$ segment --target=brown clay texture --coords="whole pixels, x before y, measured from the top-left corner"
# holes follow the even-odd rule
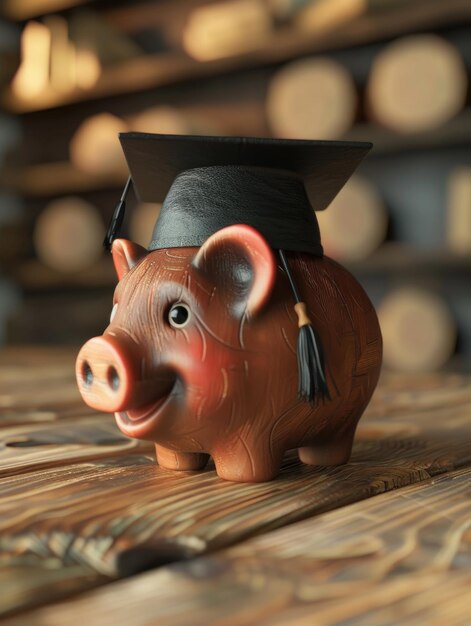
[[[150,253],[126,240],[115,241],[114,260],[121,279],[116,289],[114,315],[102,338],[95,338],[83,347],[77,362],[78,383],[85,400],[95,407],[115,412],[118,425],[126,435],[155,442],[159,464],[170,469],[194,470],[203,468],[211,454],[219,477],[236,481],[265,481],[276,477],[285,451],[297,447],[301,461],[315,465],[334,465],[348,462],[356,427],[377,383],[381,363],[382,343],[376,312],[364,291],[347,270],[329,258],[291,253],[286,256],[313,324],[322,341],[330,399],[317,399],[313,405],[297,399],[298,373],[296,352],[298,329],[293,296],[286,276],[261,236],[249,238],[241,230],[239,240],[221,241],[214,234],[202,249],[188,248],[158,250]],[[176,304],[185,304],[191,314],[188,323],[179,329],[169,324],[169,313]],[[119,378],[118,403],[114,402],[109,383],[111,370]],[[91,386],[84,383],[84,363],[97,373]]]

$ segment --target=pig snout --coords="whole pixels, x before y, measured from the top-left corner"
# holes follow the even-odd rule
[[[93,338],[84,344],[78,355],[76,363],[76,374],[80,392],[85,402],[91,407],[100,411],[109,412],[119,412],[142,407],[156,400],[164,389],[168,389],[168,377],[159,377],[146,376],[142,366],[144,360],[137,345],[126,336],[105,335]]]

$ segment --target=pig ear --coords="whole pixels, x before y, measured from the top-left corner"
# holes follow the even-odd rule
[[[116,239],[112,245],[112,255],[115,268],[117,273],[118,279],[121,280],[142,258],[148,254],[147,250],[141,246],[125,239]]]
[[[196,255],[193,261],[193,266],[207,276],[210,281],[222,292],[223,296],[230,300],[235,313],[240,315],[245,312],[248,316],[254,316],[262,309],[269,297],[273,288],[276,274],[276,264],[272,250],[262,235],[252,227],[245,225],[233,225],[218,231],[205,242]]]

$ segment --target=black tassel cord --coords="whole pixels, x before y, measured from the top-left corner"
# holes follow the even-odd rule
[[[131,175],[129,176],[119,201],[115,209],[108,228],[103,244],[106,250],[110,251],[114,240],[118,235],[122,225],[124,217],[126,205],[126,198],[132,183]]]
[[[299,380],[298,385],[298,398],[311,404],[315,402],[316,397],[329,398],[329,394],[325,374],[325,365],[323,349],[320,338],[316,332],[307,313],[306,304],[302,301],[283,250],[279,249],[279,254],[283,268],[288,278],[296,303],[294,308],[298,316],[298,322],[299,330],[297,351]]]

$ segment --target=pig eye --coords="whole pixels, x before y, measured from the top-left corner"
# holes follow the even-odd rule
[[[188,306],[180,303],[172,306],[168,314],[168,320],[171,326],[175,328],[181,328],[187,325],[190,319],[191,315],[190,310]]]
[[[118,307],[118,303],[115,303],[111,312],[110,319],[110,323],[112,322],[117,312]]]

